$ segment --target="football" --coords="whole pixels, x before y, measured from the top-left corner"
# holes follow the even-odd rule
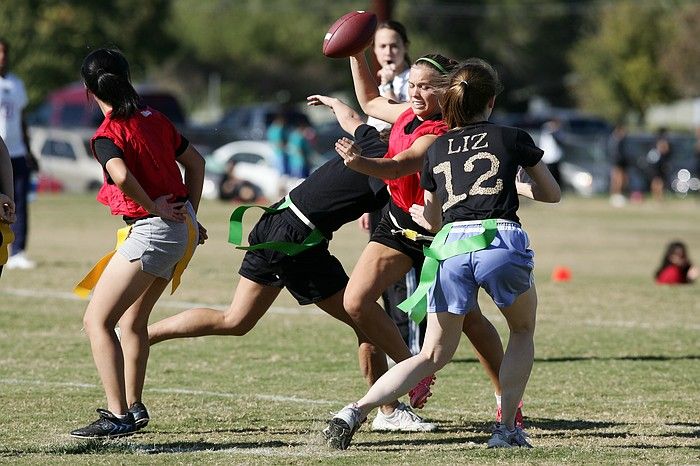
[[[358,53],[365,49],[372,40],[377,24],[377,18],[374,13],[363,11],[353,11],[343,16],[334,22],[324,37],[322,50],[324,55],[331,58],[345,58]]]

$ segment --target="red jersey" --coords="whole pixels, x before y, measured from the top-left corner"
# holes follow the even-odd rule
[[[127,119],[112,119],[109,112],[91,140],[94,154],[94,141],[99,138],[109,138],[122,152],[126,166],[152,200],[170,193],[177,198],[186,198],[188,193],[176,161],[176,152],[182,141],[179,133],[169,120],[156,110],[147,107],[137,111]],[[143,217],[150,214],[142,206],[122,192],[115,184],[108,184],[105,174],[105,181],[97,196],[98,201],[110,207],[112,215],[125,215],[131,217]]]
[[[409,108],[398,117],[391,130],[386,158],[392,158],[399,153],[411,147],[414,141],[422,136],[430,134],[439,136],[447,132],[448,128],[443,120],[425,120],[408,135],[405,130],[407,126],[411,124],[415,117],[413,110]],[[415,173],[392,180],[385,180],[389,188],[392,200],[398,207],[407,212],[413,204],[424,204],[424,191],[420,184],[420,173]]]
[[[679,284],[688,283],[687,275],[685,271],[679,267],[673,264],[669,264],[659,272],[659,273],[656,277],[656,282],[660,284]]]

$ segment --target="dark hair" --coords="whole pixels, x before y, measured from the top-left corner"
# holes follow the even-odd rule
[[[393,20],[387,20],[378,24],[375,32],[381,29],[389,29],[395,31],[400,37],[406,49],[406,53],[404,55],[404,60],[407,66],[411,63],[411,60],[408,53],[408,46],[410,43],[405,26],[401,23],[397,21]]]
[[[141,105],[141,100],[131,83],[130,78],[129,64],[123,54],[115,49],[100,48],[92,52],[85,58],[81,67],[81,76],[88,90],[98,98],[112,106],[112,118],[126,118],[132,115]]]
[[[439,54],[427,54],[417,59],[414,63],[414,65],[424,65],[436,70],[439,74],[444,76],[450,73],[459,63],[456,61]]]
[[[445,121],[449,127],[453,128],[466,125],[476,116],[482,113],[490,99],[502,92],[502,85],[495,69],[487,61],[477,58],[469,58],[451,74],[449,84],[441,102]]]
[[[0,38],[0,45],[3,45],[6,53],[9,51],[9,47],[10,47],[8,42],[5,38],[1,37]]]
[[[688,259],[687,254],[687,250],[686,246],[683,242],[679,241],[673,241],[669,243],[663,256],[661,264],[655,274],[656,279],[665,268],[672,263],[669,258],[674,251],[676,249],[680,248],[683,252],[684,256],[686,257],[687,263],[681,270],[685,278],[688,272],[692,265]]]

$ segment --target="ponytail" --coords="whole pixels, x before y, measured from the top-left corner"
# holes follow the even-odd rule
[[[502,85],[494,68],[486,61],[476,58],[471,58],[456,69],[450,76],[450,81],[441,103],[444,119],[450,128],[464,126],[483,113],[490,99],[502,92]]]
[[[84,60],[81,69],[81,75],[87,89],[99,99],[112,106],[112,117],[119,119],[127,118],[137,111],[141,106],[141,99],[131,83],[130,78],[129,64],[123,54],[116,49],[102,49],[93,50]]]

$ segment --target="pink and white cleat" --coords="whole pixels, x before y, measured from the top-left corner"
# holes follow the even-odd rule
[[[430,396],[432,396],[430,387],[434,384],[436,378],[435,374],[433,374],[421,380],[414,388],[409,391],[410,403],[411,407],[417,409],[422,409]]]
[[[522,429],[524,429],[524,418],[522,413],[523,401],[521,400],[518,405],[515,418],[515,427]],[[496,423],[501,423],[502,419],[502,413],[501,406],[498,406],[496,416]]]

